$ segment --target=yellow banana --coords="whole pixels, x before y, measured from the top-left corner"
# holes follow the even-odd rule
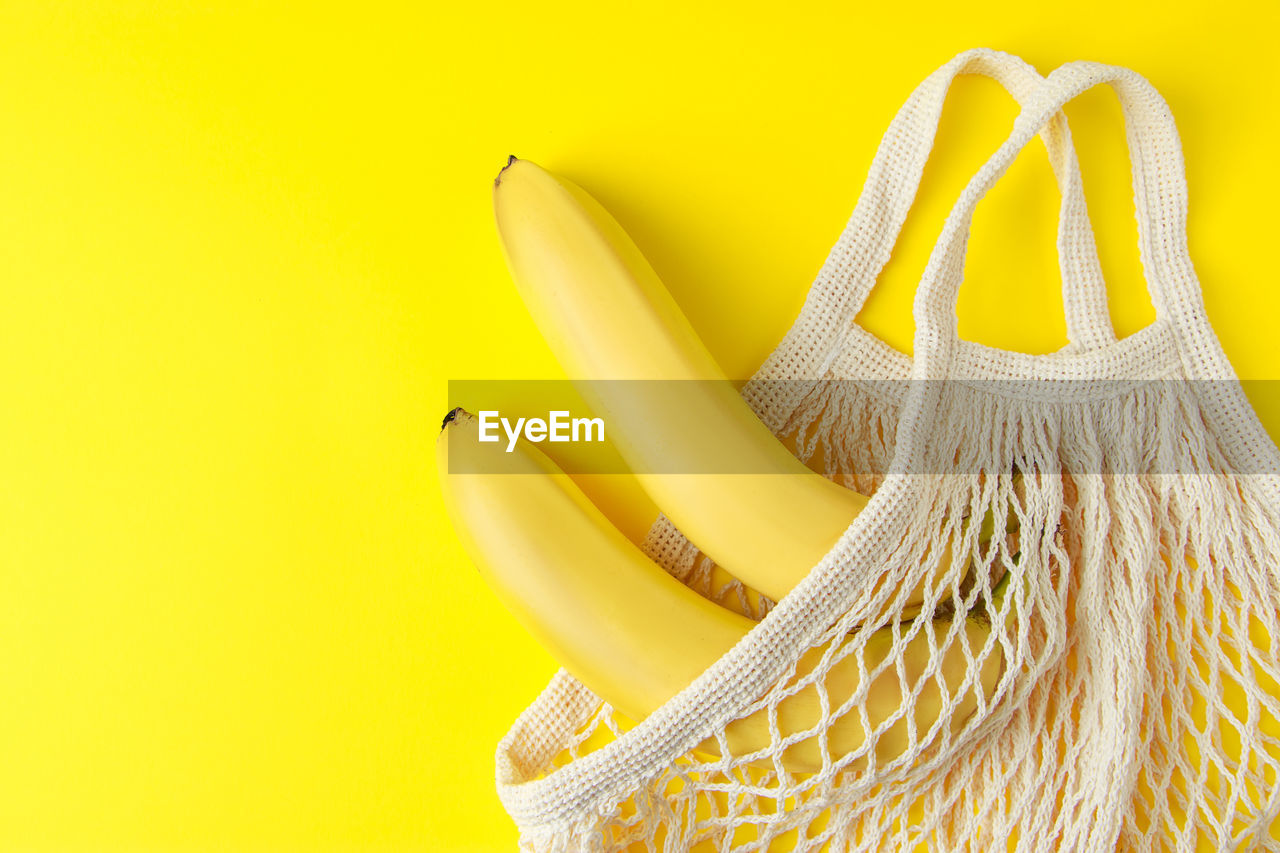
[[[480,573],[510,611],[556,659],[598,695],[632,719],[641,720],[682,689],[742,639],[755,623],[706,599],[673,578],[620,533],[553,462],[524,440],[509,454],[498,444],[481,442],[475,419],[460,409],[449,413],[437,443],[437,460],[446,506],[456,531]],[[943,654],[939,675],[947,687],[944,695],[935,676],[922,676],[932,654],[923,629],[906,647],[902,677],[892,664],[869,685],[865,706],[873,729],[898,712],[913,689],[919,689],[907,713],[876,740],[877,758],[890,761],[908,746],[907,717],[911,717],[921,738],[938,719],[945,699],[958,692],[970,665],[957,637]],[[778,703],[777,723],[783,736],[816,727],[822,719],[817,688],[809,687]],[[743,755],[770,747],[768,712],[760,711],[729,725],[726,732],[732,754]],[[978,705],[975,689],[990,697],[1004,666],[998,643],[982,665],[977,685],[970,685],[949,721],[956,730]],[[833,760],[861,746],[867,739],[857,707],[829,725],[827,737]],[[823,681],[834,709],[853,694],[862,683],[856,654],[835,664]],[[795,772],[813,772],[823,765],[816,735],[790,746],[781,758]],[[862,656],[869,672],[890,654],[895,641],[892,627],[872,635]],[[972,655],[979,654],[991,627],[977,619],[968,619],[962,627]],[[813,671],[826,649],[811,650],[799,663],[798,678]],[[940,641],[952,623],[941,619],[933,624]],[[711,738],[698,749],[717,754],[718,744]]]
[[[595,414],[604,419],[608,436],[652,500],[695,545],[731,574],[775,600],[780,599],[829,551],[866,504],[867,498],[811,471],[781,444],[736,392],[640,251],[612,216],[582,189],[526,160],[511,158],[495,181],[494,200],[497,227],[511,273],[528,310],[571,380],[662,380],[658,382],[581,382],[578,389]],[[709,468],[746,473],[689,473]]]

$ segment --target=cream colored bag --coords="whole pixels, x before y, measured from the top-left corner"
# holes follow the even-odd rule
[[[743,393],[775,434],[801,434],[804,454],[822,449],[828,475],[875,494],[829,555],[734,648],[685,690],[629,731],[585,688],[563,671],[516,723],[498,749],[498,791],[529,850],[693,849],[972,850],[1276,849],[1269,825],[1280,815],[1280,455],[1251,410],[1205,316],[1185,244],[1186,195],[1179,142],[1166,104],[1144,79],[1129,70],[1090,63],[1065,64],[1045,80],[1007,54],[971,50],[947,64],[917,89],[889,128],[851,221],[817,279],[798,321]],[[1047,125],[1045,138],[1064,193],[1060,246],[1071,346],[1037,357],[993,349],[957,338],[955,308],[969,223],[976,204],[1031,138]],[[888,256],[915,193],[947,87],[957,73],[995,75],[1025,103],[1011,136],[965,189],[947,222],[916,295],[914,362],[857,326],[853,318]],[[1123,102],[1131,151],[1142,259],[1158,319],[1120,342],[1112,333],[1061,105],[1102,81],[1111,84]],[[853,655],[874,678],[899,678],[907,696],[942,690],[938,723],[916,727],[908,706],[873,732],[871,742],[847,756],[826,753],[824,732],[835,717],[862,714],[867,693],[831,697],[812,732],[776,736],[763,753],[733,755],[722,735],[726,724],[820,685],[833,664]],[[705,576],[705,561],[660,518],[647,549],[679,577]],[[828,757],[818,774],[791,774],[778,759],[787,746],[809,735]],[[981,544],[975,520],[989,511],[1018,518],[1017,543]],[[945,614],[985,609],[993,616],[981,642]],[[896,723],[907,746],[899,757],[878,758],[873,742]],[[809,649],[829,643],[833,650],[816,670],[795,680],[796,661]],[[901,615],[906,593],[925,579],[931,591],[918,618]],[[896,632],[888,658],[873,653],[867,639],[888,625]],[[939,677],[941,663],[960,655],[969,662],[961,684]],[[977,674],[996,655],[1003,661],[998,685],[985,691]],[[708,736],[720,739],[721,759],[691,750]],[[923,643],[933,653],[908,665],[904,652]],[[1004,596],[993,596],[992,581],[1008,571]]]

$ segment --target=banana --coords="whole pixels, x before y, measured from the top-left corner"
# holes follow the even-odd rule
[[[733,576],[777,601],[787,594],[834,545],[867,503],[867,498],[811,471],[780,443],[739,396],[643,255],[614,218],[581,188],[529,161],[512,157],[494,182],[495,217],[508,266],[525,304],[567,375],[574,380],[661,380],[657,382],[586,381],[577,385],[589,408],[606,422],[607,435],[651,499],[698,548]],[[908,603],[918,603],[924,594],[917,590]],[[708,470],[740,473],[688,473]]]
[[[671,576],[624,537],[553,462],[523,439],[510,454],[496,444],[480,442],[475,418],[458,408],[446,417],[437,445],[437,465],[446,506],[456,531],[480,574],[518,621],[563,665],[595,693],[632,719],[640,721],[686,686],[742,639],[755,623],[704,598]],[[908,716],[922,739],[939,718],[945,701],[960,692],[970,664],[957,636],[946,650],[936,675],[923,675],[932,655],[927,629],[907,642],[902,673],[891,664],[869,684],[865,707],[872,730],[898,713],[913,690],[918,691],[901,718],[878,736],[874,751],[880,761],[892,760],[908,747]],[[822,715],[817,688],[811,685],[778,703],[776,723],[784,736],[819,727]],[[997,642],[950,716],[953,733],[978,706],[977,690],[989,699],[1003,671],[1003,654]],[[731,723],[725,733],[731,753],[740,756],[767,750],[772,740],[766,709]],[[825,729],[833,761],[865,744],[868,735],[856,706]],[[855,694],[862,682],[856,653],[835,664],[823,681],[833,709]],[[793,772],[817,772],[824,764],[816,734],[790,746],[782,755],[783,765]],[[892,626],[873,633],[862,655],[869,674],[892,653],[895,639]],[[977,655],[987,641],[991,625],[974,616],[961,626],[971,654]],[[817,647],[800,660],[797,678],[814,671],[827,649]],[[953,623],[945,619],[932,623],[938,645]],[[718,755],[718,742],[709,738],[696,749]]]

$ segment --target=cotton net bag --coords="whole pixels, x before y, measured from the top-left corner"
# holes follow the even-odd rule
[[[1186,246],[1186,191],[1179,140],[1166,103],[1144,78],[1122,67],[1070,62],[1043,79],[1014,56],[978,49],[960,55],[925,80],[894,119],[878,151],[857,206],[788,335],[743,391],[762,421],[839,480],[872,498],[830,553],[776,607],[731,590],[708,589],[708,562],[661,517],[650,533],[645,550],[690,586],[763,618],[744,640],[646,720],[627,722],[567,673],[559,673],[498,745],[497,788],[527,850],[1278,850],[1275,825],[1280,809],[1280,454],[1257,420],[1208,322]],[[1059,246],[1070,345],[1048,356],[1008,352],[959,339],[955,311],[968,229],[976,204],[1035,135],[1042,134],[1063,193]],[[894,350],[853,321],[889,255],[919,183],[947,88],[959,73],[983,73],[999,79],[1024,105],[1010,137],[971,180],[948,219],[916,294],[914,360]],[[1123,105],[1131,157],[1141,257],[1157,320],[1133,336],[1115,340],[1062,105],[1098,83],[1110,83]],[[776,714],[789,697],[808,691],[819,697],[820,715],[805,731],[783,730]],[[771,721],[768,745],[741,753],[726,732],[735,720],[762,713]],[[871,688],[888,683],[903,699],[891,713],[871,714]],[[867,735],[853,751],[831,749],[830,736],[854,720]],[[828,677],[853,666],[862,676],[856,691],[827,690]],[[1009,536],[985,533],[979,519],[1008,520]],[[802,773],[786,761],[799,748],[817,759]],[[822,649],[817,666],[799,666],[812,649]],[[919,609],[904,606],[918,588],[925,591]]]

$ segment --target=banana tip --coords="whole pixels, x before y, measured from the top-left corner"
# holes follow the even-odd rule
[[[518,158],[514,155],[508,155],[508,159],[506,164],[502,168],[494,180],[494,187],[496,188],[500,185],[503,173],[515,163]]]
[[[444,416],[441,425],[442,432],[447,428],[449,424],[458,420],[467,413],[463,407],[455,407]]]

